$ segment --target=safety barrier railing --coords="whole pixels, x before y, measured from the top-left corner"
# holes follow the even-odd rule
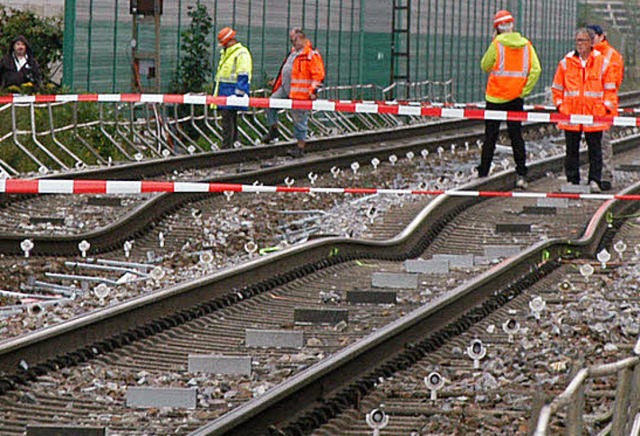
[[[217,111],[206,105],[145,102],[92,102],[63,101],[47,103],[30,103],[16,102],[0,106],[0,178],[31,173],[45,174],[55,171],[66,171],[74,168],[81,169],[88,166],[106,166],[121,162],[133,161],[218,150],[222,139],[221,119]],[[360,113],[314,112],[309,119],[309,137],[320,137],[395,127],[408,123],[424,123],[430,121],[424,117]],[[431,96],[430,86],[426,81],[415,84],[394,84],[392,88],[384,88],[374,85],[353,85],[322,88],[319,92],[319,98],[332,100],[381,101],[390,95],[388,89],[399,87],[412,90],[408,95],[412,101],[424,101]],[[265,108],[251,108],[239,112],[239,146],[256,145],[268,131]],[[293,139],[293,123],[288,110],[286,115],[280,115],[279,129],[281,140],[288,141]],[[269,91],[261,89],[252,91],[252,97],[269,97]]]
[[[446,81],[435,81],[407,82],[396,82],[383,89],[383,100],[412,101],[418,101],[432,103],[454,103],[455,101],[453,94],[453,78]]]
[[[565,390],[550,402],[542,406],[534,419],[536,425],[533,435],[538,436],[544,436],[550,433],[551,419],[555,418],[561,421],[557,424],[565,429],[565,433],[572,436],[584,434],[585,422],[594,421],[609,422],[599,434],[624,435],[640,435],[640,338],[633,349],[633,356],[611,363],[590,366],[577,370],[573,378]],[[617,381],[613,405],[599,417],[585,416],[585,406],[588,384],[595,379],[599,379],[616,376]]]
[[[454,103],[453,92],[453,80],[443,82],[435,81],[407,82],[396,82],[386,87],[381,87],[375,84],[334,86],[320,89],[318,93],[318,98],[332,100],[363,101],[390,101],[436,103]],[[429,122],[423,117],[408,116],[401,118],[388,114],[352,113],[324,113],[315,114],[315,119],[321,122],[332,131],[338,133],[347,133],[362,130],[374,130],[380,128],[392,128],[404,125]]]

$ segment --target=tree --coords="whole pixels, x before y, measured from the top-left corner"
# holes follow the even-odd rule
[[[211,56],[211,48],[208,39],[213,26],[212,19],[209,14],[206,7],[202,4],[198,3],[195,7],[189,7],[188,15],[192,20],[189,28],[181,33],[182,41],[182,47],[184,54],[181,58],[171,86],[173,92],[182,93],[203,91],[205,85],[212,72],[210,60]]]
[[[51,66],[55,64],[61,60],[63,42],[62,21],[61,17],[47,18],[38,17],[32,11],[22,11],[0,5],[0,49],[3,55],[8,52],[12,40],[19,35],[23,35],[28,41],[36,59],[41,68],[44,83],[51,82]]]

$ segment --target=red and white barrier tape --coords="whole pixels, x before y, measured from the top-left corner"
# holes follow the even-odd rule
[[[365,102],[318,100],[302,100],[238,97],[215,97],[208,95],[146,94],[58,94],[60,95],[0,96],[0,104],[17,103],[90,102],[127,102],[204,105],[213,104],[221,106],[230,106],[287,109],[358,113],[369,113],[463,119],[514,121],[552,123],[568,123],[590,125],[595,123],[631,127],[640,126],[640,118],[633,117],[576,115],[565,115],[557,113],[550,113],[515,111],[500,111],[466,108],[450,108],[431,105],[427,106],[389,102]]]
[[[139,181],[84,180],[37,179],[5,179],[0,181],[0,193],[15,194],[131,194],[154,193],[216,193],[231,192],[254,193],[305,193],[328,194],[354,194],[369,195],[373,194],[390,195],[414,195],[472,197],[552,198],[595,200],[609,200],[614,199],[632,201],[640,200],[640,195],[598,194],[565,193],[561,192],[534,192],[446,190],[382,189],[374,188],[341,188],[319,187],[270,186],[217,183],[193,182]]]
[[[483,103],[430,103],[429,106],[440,107],[447,107],[477,109],[483,109],[487,106]],[[554,106],[548,105],[524,105],[523,108],[526,111],[555,111],[558,109]],[[618,111],[624,113],[640,113],[640,109],[634,108],[619,108]],[[411,104],[409,101],[403,104]]]

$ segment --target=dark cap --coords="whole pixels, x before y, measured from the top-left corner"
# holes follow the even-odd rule
[[[604,34],[604,31],[601,26],[597,25],[589,25],[585,28],[592,30],[596,35],[600,35],[599,36]]]

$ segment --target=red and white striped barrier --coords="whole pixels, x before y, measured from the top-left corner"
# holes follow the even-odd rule
[[[630,127],[640,126],[640,118],[635,117],[575,115],[565,115],[557,113],[528,112],[524,111],[501,111],[467,108],[450,108],[431,105],[425,106],[414,104],[400,104],[393,102],[365,102],[318,100],[301,100],[239,97],[215,97],[208,95],[146,94],[60,94],[58,95],[40,95],[24,96],[16,95],[0,96],[0,104],[72,102],[116,102],[182,104],[232,106],[323,111],[357,113],[369,113],[463,119],[492,120],[552,123],[566,122],[589,125],[596,123]]]
[[[440,107],[447,107],[477,109],[483,109],[487,106],[483,103],[430,103],[429,106]],[[546,105],[524,105],[523,108],[526,111],[555,111],[558,109],[554,106]],[[640,109],[634,108],[619,108],[618,111],[624,113],[640,113]],[[409,101],[402,104],[411,104]]]
[[[139,181],[84,180],[35,179],[5,179],[0,181],[0,193],[13,194],[132,194],[155,193],[222,193],[226,192],[253,193],[305,193],[328,194],[352,194],[369,195],[373,194],[388,195],[414,195],[470,197],[501,197],[524,198],[558,198],[592,200],[609,200],[614,199],[632,201],[640,200],[640,195],[562,193],[558,192],[484,191],[456,190],[426,190],[402,189],[309,187],[251,185],[218,183],[194,182]]]

